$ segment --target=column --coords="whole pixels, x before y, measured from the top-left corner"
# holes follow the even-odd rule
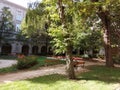
[[[12,55],[16,55],[16,43],[12,43],[14,44],[11,44],[12,50],[11,48],[11,53]]]

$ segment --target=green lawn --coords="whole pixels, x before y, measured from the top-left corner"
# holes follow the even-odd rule
[[[23,80],[10,83],[4,84],[0,84],[0,90],[115,90],[115,88],[119,86],[116,85],[120,83],[120,68],[107,68],[103,66],[93,66],[88,68],[91,70],[88,72],[83,73],[79,75],[78,76],[78,80],[71,80],[67,79],[67,77],[62,75],[58,75],[58,74],[44,76],[31,79]]]
[[[0,59],[9,60],[16,60],[17,58],[17,56],[5,55],[0,55]]]
[[[45,61],[47,58],[43,56],[39,57],[37,60],[38,62],[39,63],[35,65],[28,69],[28,70],[32,70],[37,69],[40,67],[45,66]],[[0,74],[8,73],[12,72],[21,71],[17,69],[16,66],[16,65],[9,67],[0,69]],[[47,63],[48,67],[50,65],[63,64],[65,64],[65,61],[62,61],[58,62],[57,63],[55,62]],[[49,58],[49,60],[50,60],[50,59]],[[51,60],[52,60],[52,59],[51,58]]]
[[[4,73],[14,72],[18,71],[18,70],[15,65],[13,66],[4,68],[0,68],[0,74],[6,74]]]

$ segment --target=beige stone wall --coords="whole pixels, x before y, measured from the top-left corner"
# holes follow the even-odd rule
[[[11,12],[13,16],[13,22],[16,30],[15,30],[17,34],[17,27],[15,26],[19,25],[19,27],[21,23],[26,14],[26,11],[27,9],[23,7],[16,4],[10,2],[6,0],[0,0],[0,13],[1,15],[2,8],[5,7],[9,7]],[[22,46],[20,42],[15,41],[12,41],[8,43],[12,46],[11,54],[17,53],[21,53],[21,48]],[[0,53],[1,51],[1,46],[0,48]],[[14,40],[16,37],[15,35],[12,36],[15,36]],[[20,19],[18,18],[21,17]]]

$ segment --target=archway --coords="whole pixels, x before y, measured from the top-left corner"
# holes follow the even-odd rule
[[[46,55],[47,53],[47,47],[46,46],[42,46],[41,49],[41,55]]]
[[[1,53],[2,55],[6,55],[11,54],[12,46],[9,44],[3,44],[1,49]]]
[[[27,45],[23,45],[22,48],[22,54],[27,55],[29,54],[29,46]]]
[[[38,54],[38,50],[39,50],[38,46],[33,46],[32,49],[32,54],[37,55]]]
[[[52,47],[49,47],[48,50],[48,54],[51,55],[53,54]]]

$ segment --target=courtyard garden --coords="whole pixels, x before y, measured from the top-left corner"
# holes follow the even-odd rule
[[[27,11],[26,9],[26,14],[25,18],[21,22],[21,32],[19,29],[15,37],[16,37],[15,41],[9,41],[12,39],[4,40],[3,37],[0,38],[1,54],[14,55],[17,56],[0,56],[0,59],[4,59],[7,64],[7,59],[17,61],[12,67],[0,68],[0,90],[120,90],[120,20],[120,0],[60,0],[42,0],[38,3],[37,1],[29,4]],[[7,27],[8,21],[12,23],[12,18],[7,20],[3,20],[8,17],[5,14],[5,12],[9,12],[3,9],[2,13],[4,17],[3,18],[2,23],[6,25],[0,24],[2,31],[9,29],[14,26]],[[14,47],[11,43],[15,43],[15,50],[11,48]],[[16,55],[18,51],[20,54]],[[5,43],[5,45],[1,45]]]
[[[17,60],[17,64],[10,66],[12,67],[1,68],[0,70],[0,74],[12,72],[16,72],[22,70],[31,70],[38,69],[40,67],[48,66],[60,64],[65,64],[66,63],[65,60],[61,60],[57,58],[51,58],[53,57],[49,58],[51,57],[41,56],[37,56],[34,55],[30,56],[26,56],[23,58],[16,58],[18,57],[14,58]],[[9,59],[9,55],[8,58],[6,59]],[[12,55],[10,58],[11,60]],[[4,60],[6,60],[5,58]]]
[[[4,84],[0,84],[0,90],[13,90],[14,87],[14,90],[62,90],[60,89],[69,90],[115,90],[120,89],[120,84],[119,86],[120,80],[120,74],[119,70],[120,68],[108,68],[104,66],[100,66],[100,65],[98,66],[89,66],[86,68],[90,71],[86,72],[84,72],[77,74],[77,79],[75,80],[69,80],[66,75],[56,74],[42,76],[30,79],[28,79],[17,81],[11,82],[7,82]]]

